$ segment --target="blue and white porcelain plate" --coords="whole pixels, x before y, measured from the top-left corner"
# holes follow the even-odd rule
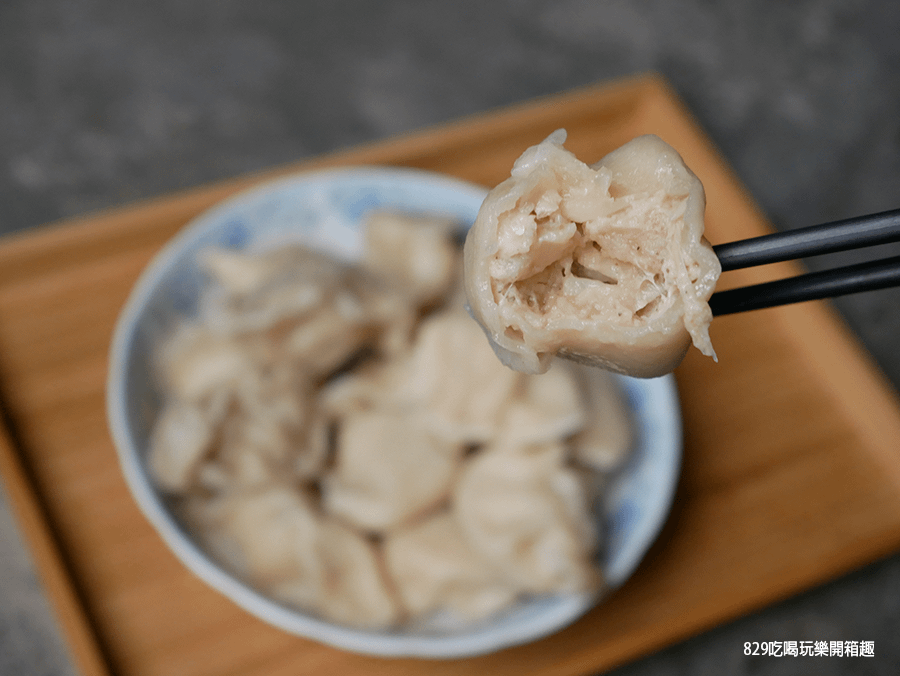
[[[362,245],[361,224],[366,213],[377,208],[454,217],[463,231],[472,225],[486,193],[484,188],[434,173],[394,168],[353,168],[295,175],[258,186],[228,200],[193,221],[159,253],[140,277],[118,321],[112,344],[107,389],[108,418],[124,475],[140,508],[181,561],[201,579],[251,613],[283,630],[356,652],[376,655],[457,658],[482,654],[541,638],[572,623],[598,601],[593,596],[560,596],[523,601],[503,616],[452,634],[407,630],[372,632],[339,626],[276,603],[230,575],[205,555],[173,517],[149,480],[144,461],[149,434],[161,400],[151,373],[150,357],[176,319],[194,314],[205,279],[197,265],[197,253],[212,245],[259,251],[289,242],[299,242],[348,260],[359,257]],[[668,515],[679,472],[681,453],[681,417],[673,376],[647,380],[619,378],[636,424],[637,443],[630,461],[614,482],[602,515],[605,541],[600,561],[610,588],[622,585],[637,567]]]

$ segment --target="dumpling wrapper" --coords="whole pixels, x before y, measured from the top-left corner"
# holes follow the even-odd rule
[[[219,335],[204,326],[185,324],[177,329],[163,348],[157,360],[157,366],[162,386],[169,396],[185,402],[199,402],[224,390],[231,390],[249,373],[254,371],[256,363],[261,360],[258,345],[240,341],[230,336]]]
[[[670,372],[680,363],[691,342],[706,355],[715,356],[707,331],[712,317],[708,302],[722,268],[704,234],[705,194],[701,182],[686,166],[678,153],[655,135],[639,136],[590,167],[562,147],[566,132],[560,130],[527,151],[515,162],[511,177],[490,191],[465,242],[465,284],[470,311],[485,331],[503,364],[526,373],[545,373],[554,354],[631,376],[652,378]]]
[[[288,318],[297,319],[317,309],[341,285],[349,272],[347,267],[318,252],[299,246],[283,246],[273,250],[262,252],[237,251],[212,247],[202,252],[198,262],[210,277],[212,283],[202,296],[199,309],[201,318],[207,326],[221,333],[258,332],[269,328]]]
[[[499,436],[506,445],[526,445],[561,440],[580,432],[587,425],[593,423],[585,406],[583,393],[575,374],[574,364],[564,363],[556,366],[546,374],[521,376],[519,390],[511,399],[507,407]]]
[[[378,211],[368,216],[364,225],[365,244],[361,265],[383,279],[419,304],[427,305],[440,299],[449,290],[457,269],[457,248],[451,237],[456,225],[449,218]]]
[[[150,436],[147,460],[148,469],[156,485],[166,492],[183,493],[190,489],[200,466],[210,450],[214,439],[216,428],[225,412],[225,400],[221,397],[214,397],[204,405],[190,404],[177,400],[167,403],[160,412]]]
[[[391,628],[401,619],[402,610],[388,583],[381,559],[375,546],[355,531],[332,519],[325,518],[320,523],[317,546],[321,576],[317,590],[315,609],[324,618],[344,625],[375,629]],[[275,598],[289,603],[302,601],[306,592],[306,585],[302,579],[284,581],[271,587],[269,591]]]
[[[290,306],[291,312],[301,312],[309,309],[310,301],[321,298],[321,289],[337,287],[346,268],[323,255],[301,246],[286,245],[268,251],[254,252],[211,247],[202,251],[198,258],[199,265],[230,298],[245,300],[252,298],[258,302],[266,301],[265,297],[274,289],[289,288],[295,292],[297,305]],[[304,283],[319,291],[316,295],[306,295],[302,292]]]
[[[503,574],[488,564],[468,543],[453,514],[449,510],[440,513],[410,527],[399,530],[385,539],[383,546],[386,565],[401,602],[412,618],[424,621],[473,622],[487,617],[510,605],[518,595],[518,590],[505,579]],[[432,615],[450,613],[438,621]]]
[[[287,579],[303,579],[309,587],[309,596],[305,603],[312,603],[320,579],[319,566],[315,552],[319,526],[318,517],[304,494],[282,485],[255,491],[231,492],[212,499],[195,496],[188,499],[181,508],[181,515],[196,534],[204,548],[232,572],[263,588]]]
[[[356,411],[375,409],[407,413],[415,417],[420,425],[436,437],[452,444],[475,444],[489,442],[498,435],[509,407],[523,387],[524,377],[500,364],[486,342],[480,329],[463,310],[459,309],[434,312],[422,321],[412,346],[405,355],[392,361],[371,365],[338,377],[323,386],[321,400],[326,411],[335,416],[346,415]]]
[[[463,449],[458,445],[449,443],[434,436],[412,416],[380,411],[361,411],[345,418],[338,434],[336,466],[321,482],[322,504],[325,510],[364,531],[383,532],[407,522],[435,506],[448,497],[458,469]]]
[[[468,461],[454,490],[453,505],[459,523],[467,539],[478,552],[525,591],[537,594],[582,593],[595,591],[601,583],[593,559],[597,535],[589,506],[591,498],[580,473],[565,465],[566,450],[561,442],[524,447],[512,446],[489,446]]]
[[[485,344],[482,333],[462,309],[436,313],[422,322],[411,356],[400,371],[400,381],[397,386],[397,398],[417,404],[422,422],[435,434],[447,440],[466,444],[487,442],[496,436],[506,408],[520,383],[521,376],[502,367]]]
[[[621,467],[632,449],[635,439],[632,416],[614,374],[603,370],[580,366],[577,372],[582,381],[587,411],[586,426],[570,439],[571,455],[573,461],[596,472],[609,473]]]
[[[231,571],[278,600],[346,625],[373,628],[384,628],[394,625],[400,618],[400,605],[390,590],[376,548],[363,537],[345,526],[317,513],[304,493],[285,487],[272,487],[265,490],[250,492],[235,492],[210,500],[194,497],[182,506],[181,515],[195,531],[203,547]]]
[[[215,453],[199,472],[199,485],[208,490],[244,489],[266,485],[295,478],[303,480],[313,479],[322,471],[328,451],[326,420],[316,411],[314,393],[303,377],[282,362],[267,370],[260,367],[241,378],[231,396],[230,408],[216,431]]]

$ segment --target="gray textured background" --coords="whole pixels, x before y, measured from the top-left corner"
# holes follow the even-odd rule
[[[329,3],[217,0],[149,0],[140,4],[109,0],[4,0],[0,5],[0,233],[30,229],[54,220],[240,174],[530,98],[625,75],[654,69],[669,79],[777,227],[790,228],[900,207],[900,3],[852,0],[790,2],[686,0],[540,1],[333,0]],[[616,670],[619,676],[734,674],[898,674],[900,665],[900,557],[895,556],[835,582]],[[6,506],[0,512],[0,674],[68,674],[73,670]],[[900,290],[863,294],[840,300],[837,305],[895,385],[900,387]],[[746,658],[743,641],[786,640],[875,640],[876,658]],[[861,253],[825,257],[812,267],[861,259]]]

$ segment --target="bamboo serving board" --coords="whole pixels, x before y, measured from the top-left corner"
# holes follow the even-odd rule
[[[900,407],[895,395],[826,304],[814,303],[717,318],[711,328],[718,364],[693,351],[676,372],[686,422],[683,474],[668,524],[633,578],[607,601],[569,628],[538,642],[465,662],[367,658],[287,635],[248,615],[199,581],[176,561],[135,506],[122,478],[106,424],[104,402],[107,354],[114,322],[136,278],[155,252],[195,215],[238,190],[285,172],[337,165],[390,164],[434,170],[490,186],[505,178],[519,153],[560,126],[569,129],[568,147],[589,163],[639,134],[656,133],[679,150],[707,188],[707,236],[714,244],[765,233],[767,225],[729,169],[662,81],[651,77],[575,91],[270,172],[79,219],[0,242],[0,390],[7,429],[0,428],[0,470],[77,665],[87,676],[313,675],[588,674],[612,667],[822,582],[900,549]],[[792,263],[725,274],[720,289],[796,272]]]

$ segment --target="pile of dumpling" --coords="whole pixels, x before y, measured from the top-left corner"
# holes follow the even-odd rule
[[[181,323],[164,342],[156,360],[164,402],[153,431],[147,464],[156,484],[205,551],[233,574],[277,601],[341,624],[374,629],[463,627],[501,612],[525,596],[594,593],[603,586],[595,556],[601,541],[595,510],[609,479],[631,446],[631,426],[615,382],[608,373],[563,362],[543,376],[523,375],[500,364],[479,327],[463,310],[460,255],[452,223],[432,218],[378,212],[367,219],[363,260],[353,266],[293,244],[259,254],[220,249],[206,251],[200,262],[210,278],[197,318]]]

